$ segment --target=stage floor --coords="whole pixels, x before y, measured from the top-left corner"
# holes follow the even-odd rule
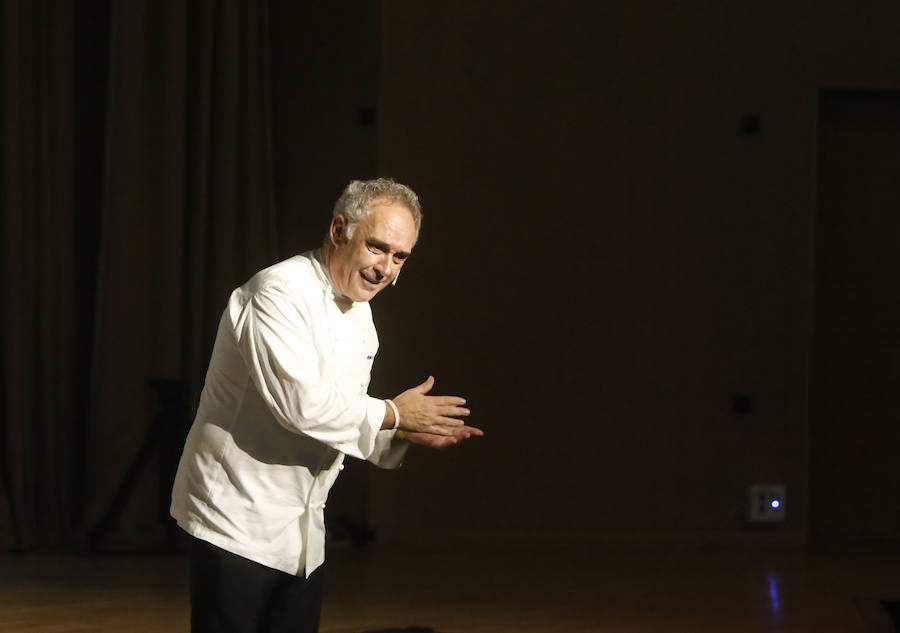
[[[557,546],[552,548],[480,547],[435,550],[381,546],[367,548],[333,547],[329,550],[322,633],[353,633],[411,626],[428,627],[439,633],[578,632],[655,633],[885,633],[892,630],[876,602],[882,599],[900,599],[900,552],[896,547],[872,546],[821,552],[743,547],[653,546]],[[102,632],[177,633],[189,631],[186,559],[176,555],[108,555],[104,556],[43,555],[0,555],[0,631],[22,633],[81,633]]]

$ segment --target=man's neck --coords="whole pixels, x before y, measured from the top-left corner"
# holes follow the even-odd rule
[[[339,307],[344,311],[352,306],[353,302],[350,298],[345,296],[339,289],[335,283],[335,278],[332,269],[333,258],[335,251],[333,244],[325,243],[321,248],[321,257],[327,279],[334,291],[334,296]]]
[[[326,241],[321,248],[322,260],[324,264],[325,270],[329,278],[333,282],[332,266],[334,251],[334,246]]]

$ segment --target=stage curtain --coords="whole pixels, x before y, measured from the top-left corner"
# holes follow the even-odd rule
[[[264,1],[131,0],[111,3],[104,201],[99,257],[91,397],[86,456],[87,526],[94,524],[107,510],[125,471],[133,461],[152,421],[155,403],[149,382],[160,379],[185,382],[193,404],[201,387],[218,321],[229,291],[275,259],[274,212],[271,159],[268,11]],[[156,541],[160,527],[155,494],[142,492],[140,485],[155,487],[159,476],[151,462],[109,542],[131,547]],[[181,444],[183,437],[163,439]]]
[[[71,6],[54,1],[4,1],[0,12],[0,189],[2,212],[2,364],[2,432],[0,436],[0,545],[5,549],[25,549],[36,543],[59,540],[73,522],[71,446],[75,443],[75,349],[74,345],[75,297],[72,186],[72,123]]]
[[[266,1],[99,0],[0,0],[2,160],[3,269],[2,434],[0,438],[0,547],[13,550],[79,542],[104,515],[146,437],[157,409],[150,383],[161,379],[185,384],[189,403],[196,403],[221,311],[230,290],[276,259],[270,112],[269,9]],[[160,475],[151,459],[109,537],[110,546],[154,546],[160,537],[162,505],[154,491]],[[94,37],[102,40],[103,55],[95,70],[86,69],[78,48]],[[95,135],[85,121],[99,121]],[[87,15],[88,8],[97,9],[97,20]],[[96,173],[84,167],[95,159]]]

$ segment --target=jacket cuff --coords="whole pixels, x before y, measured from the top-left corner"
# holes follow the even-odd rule
[[[385,417],[387,404],[381,399],[366,396],[367,400],[366,405],[366,418],[360,431],[360,442],[359,446],[360,450],[367,460],[371,456],[376,447],[376,441]]]

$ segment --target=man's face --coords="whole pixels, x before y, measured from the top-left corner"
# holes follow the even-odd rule
[[[376,201],[371,207],[369,215],[357,224],[351,238],[346,237],[347,224],[343,215],[339,215],[333,219],[330,230],[331,240],[334,250],[328,266],[330,276],[338,291],[354,301],[368,301],[394,280],[412,249],[415,239],[415,224],[411,213],[404,205],[393,203],[380,203]]]

